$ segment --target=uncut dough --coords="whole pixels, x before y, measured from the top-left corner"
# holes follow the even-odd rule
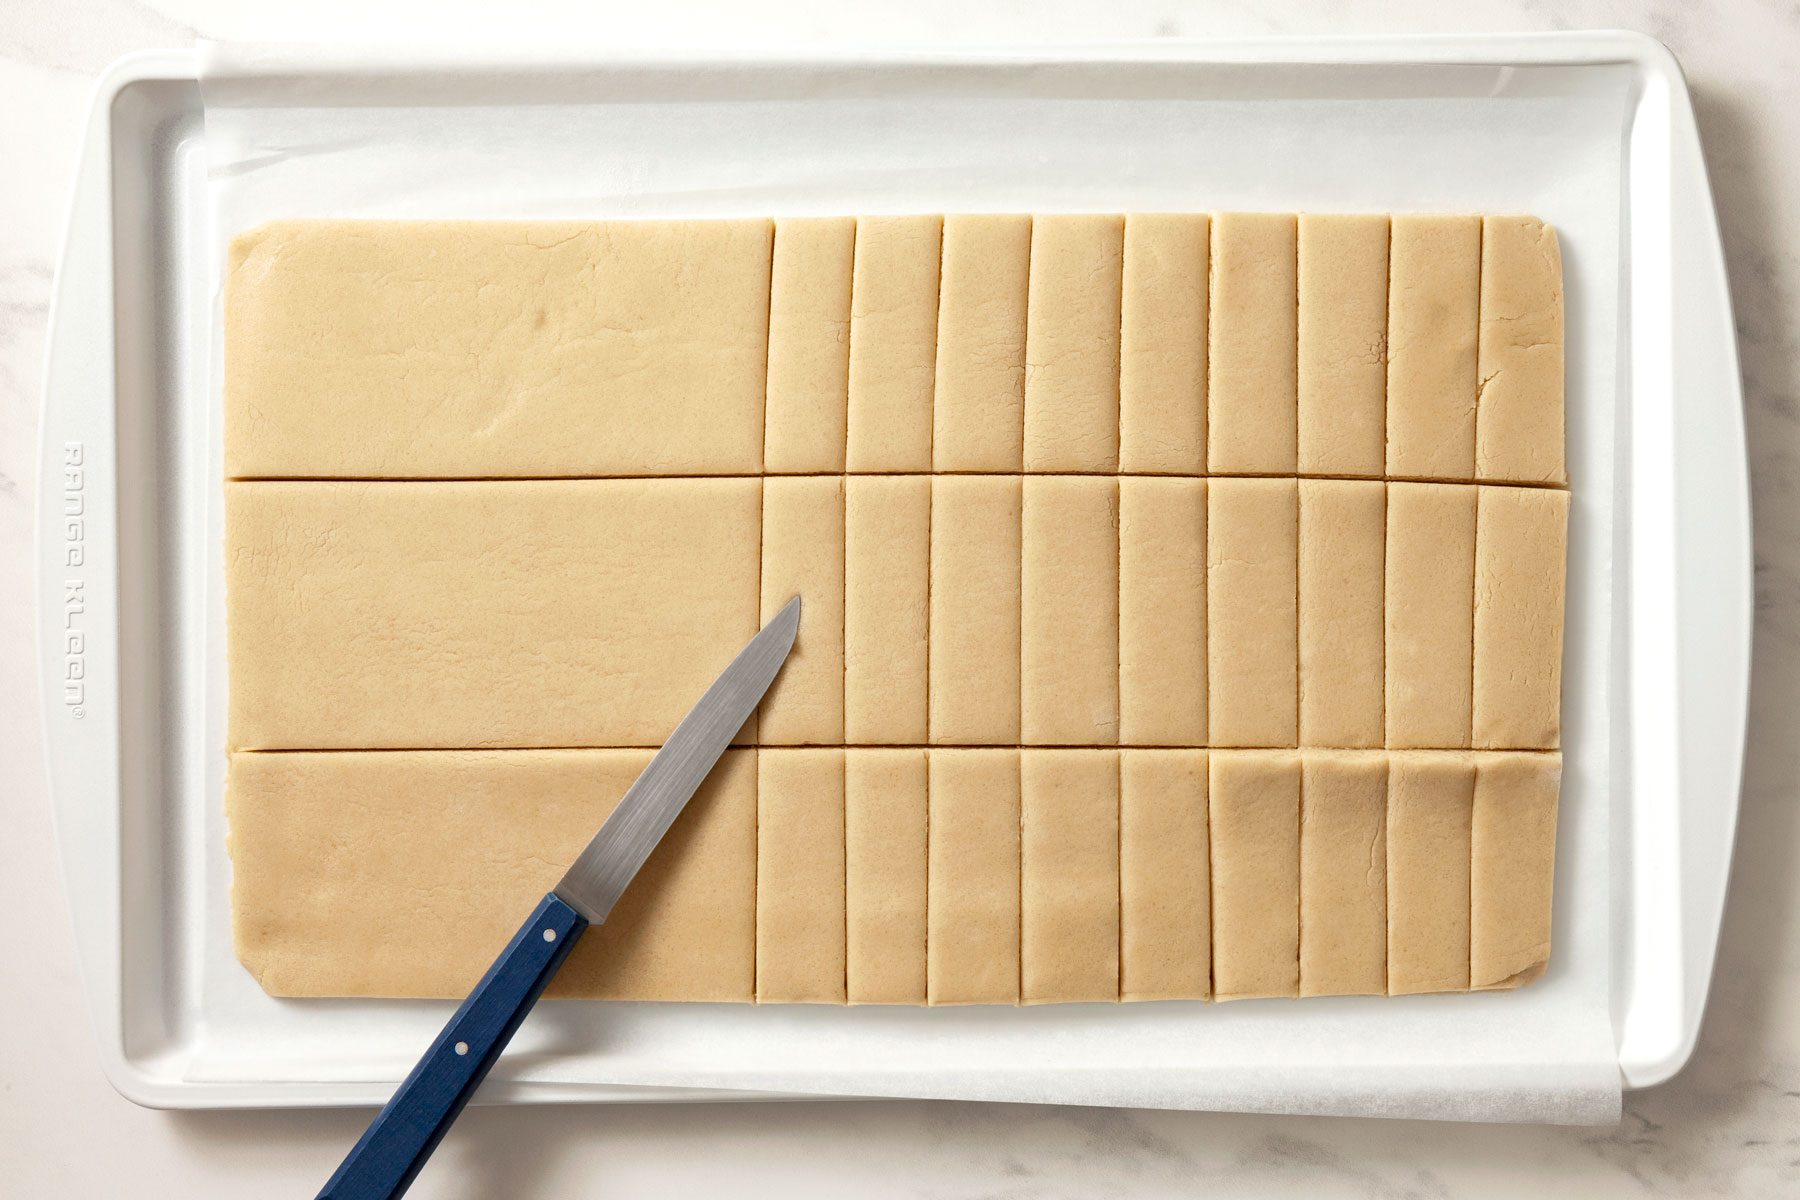
[[[756,998],[758,1002],[845,1003],[846,996],[845,791],[845,753],[843,749],[763,749],[757,754]]]
[[[1385,457],[1389,218],[1385,216],[1302,214],[1298,219],[1298,467],[1304,474],[1382,476]]]
[[[850,471],[930,471],[942,221],[938,216],[859,217],[856,230],[849,359],[846,463]]]
[[[933,744],[1017,744],[1020,740],[1021,676],[1021,605],[1020,598],[1022,482],[1018,476],[937,476],[932,479],[929,643],[930,733]]]
[[[843,471],[845,465],[851,288],[855,225],[852,218],[779,219],[775,226],[770,291],[763,469],[769,472]]]
[[[226,557],[230,687],[228,736],[232,749],[431,748],[562,746],[657,746],[758,628],[758,479],[625,480],[474,482],[240,482],[227,485]]]
[[[944,217],[934,404],[933,470],[1019,472],[1023,459],[1026,320],[1032,226],[1030,216],[980,213]]]
[[[1533,217],[1486,217],[1483,226],[1478,364],[1476,473],[1481,480],[1566,483],[1564,454],[1564,314],[1562,265],[1556,231]]]
[[[1126,216],[1120,337],[1119,417],[1121,471],[1199,475],[1205,470],[1207,344],[1210,217],[1204,214],[1133,214]]]
[[[1468,989],[1470,976],[1471,827],[1477,758],[1467,754],[1415,753],[1390,756],[1387,817],[1388,930],[1388,992],[1393,995]]]
[[[1473,477],[1476,457],[1476,383],[1481,223],[1479,217],[1456,215],[1395,215],[1391,229],[1387,388],[1387,474],[1397,477],[1469,481]]]
[[[1016,1004],[1020,997],[1020,751],[1016,749],[933,749],[928,756],[929,849],[927,918],[928,1002],[933,1005],[997,1003]]]
[[[845,816],[846,972],[847,997],[850,1004],[923,1004],[926,1000],[927,879],[927,764],[924,750],[857,748],[845,751]]]
[[[1342,994],[1384,994],[1386,990],[1386,798],[1388,779],[1388,755],[1340,751],[1307,751],[1303,759],[1300,907],[1300,994],[1304,996]]]
[[[1116,1001],[1119,996],[1119,755],[1116,750],[1022,750],[1021,756],[1021,1001],[1027,1004],[1084,1001]]]
[[[1211,930],[1206,750],[1127,750],[1120,754],[1119,864],[1120,1000],[1201,999],[1210,994]]]
[[[648,750],[456,751],[232,753],[227,786],[233,877],[233,923],[238,957],[272,996],[461,997],[470,989],[649,761]],[[756,753],[730,750],[672,827],[603,925],[587,931],[551,985],[551,996],[739,1002],[751,1000],[755,897]]]
[[[1212,890],[1214,994],[1220,1000],[1298,994],[1299,979],[1301,756],[1293,751],[1214,751],[1209,754],[1209,824]]]
[[[757,739],[764,745],[841,744],[844,734],[844,619],[845,507],[843,479],[818,475],[814,477],[769,477],[763,481],[760,584],[760,620],[766,624],[795,596],[802,596],[802,615],[794,645],[758,711]]]
[[[1120,323],[1124,219],[1113,215],[1042,215],[1033,218],[1025,382],[1024,465],[1026,471],[1115,472],[1119,463]]]
[[[1024,482],[1021,582],[1022,740],[1025,744],[1104,745],[1117,743],[1119,723],[1119,480],[1110,477],[1028,476]]]
[[[727,221],[485,222],[294,221],[272,223],[233,241],[225,297],[225,467],[230,477],[460,477],[695,474],[757,471],[761,466],[772,226],[769,220]]]
[[[1297,459],[1297,334],[1296,219],[1292,214],[1224,213],[1212,220],[1207,449],[1210,471],[1219,474],[1281,474],[1295,471]]]

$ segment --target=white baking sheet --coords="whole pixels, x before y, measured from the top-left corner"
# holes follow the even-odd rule
[[[1497,1120],[1616,1121],[1621,1085],[1609,1000],[1613,657],[1615,490],[1625,133],[1633,75],[1627,66],[1372,66],[1112,62],[1049,70],[1001,64],[766,64],[424,65],[370,59],[320,75],[320,60],[215,46],[203,78],[213,255],[235,234],[277,217],[641,217],[994,210],[1465,210],[1533,212],[1559,227],[1566,267],[1570,473],[1574,481],[1565,694],[1566,753],[1552,966],[1543,979],[1517,993],[1022,1009],[844,1009],[549,1002],[538,1007],[494,1079],[718,1087],[807,1094],[908,1096]],[[214,561],[209,640],[207,863],[197,908],[194,1080],[397,1081],[450,1010],[434,1003],[270,1000],[231,954],[224,816],[222,572]]]

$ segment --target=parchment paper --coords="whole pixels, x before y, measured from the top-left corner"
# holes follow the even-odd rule
[[[1013,1009],[844,1009],[545,1002],[527,1023],[493,1079],[663,1085],[847,1096],[907,1096],[1255,1111],[1586,1123],[1617,1120],[1621,1087],[1609,1004],[1612,654],[1615,505],[1623,175],[1630,75],[1624,68],[1198,64],[1164,48],[1147,61],[1068,65],[717,63],[408,60],[405,55],[319,56],[212,46],[203,85],[214,256],[237,233],[276,217],[655,217],[944,211],[1393,210],[1531,212],[1558,226],[1567,274],[1570,471],[1574,482],[1565,691],[1565,745],[1553,957],[1545,978],[1515,993]],[[266,997],[231,954],[223,801],[223,636],[213,629],[208,720],[219,753],[210,783],[196,1078],[397,1081],[448,1014],[447,1004],[276,1000]]]

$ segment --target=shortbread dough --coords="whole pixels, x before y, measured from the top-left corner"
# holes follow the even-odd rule
[[[1300,994],[1304,996],[1343,994],[1382,994],[1386,992],[1387,883],[1386,842],[1388,755],[1372,752],[1309,750],[1304,754],[1300,843]]]
[[[1383,472],[1385,458],[1389,221],[1387,216],[1302,214],[1298,219],[1298,467],[1307,474],[1379,477]]]
[[[1397,215],[1392,218],[1388,326],[1386,469],[1392,477],[1467,481],[1473,477],[1476,451],[1476,356],[1482,234],[1480,217],[1457,215]]]
[[[1120,754],[1119,834],[1120,1000],[1197,999],[1210,995],[1211,929],[1206,750],[1133,750]]]
[[[1459,748],[1469,746],[1471,724],[1476,488],[1461,484],[1395,483],[1388,485],[1386,555],[1386,744],[1393,748]]]
[[[1479,488],[1475,570],[1474,637],[1473,745],[1479,748],[1556,748],[1560,743],[1560,705],[1564,590],[1569,493],[1557,489],[1485,487]]]
[[[853,218],[778,219],[775,226],[770,291],[763,469],[771,473],[843,471],[845,462],[852,271],[855,230]]]
[[[1119,551],[1118,480],[1110,477],[1027,476],[1024,482],[1021,606],[1022,666],[1022,742],[1033,745],[1104,745],[1117,743],[1119,723]]]
[[[1216,474],[1285,474],[1294,472],[1297,459],[1297,337],[1296,218],[1288,214],[1219,213],[1212,222],[1207,447],[1210,470]]]
[[[1208,292],[1210,218],[1204,214],[1131,214],[1125,221],[1123,287],[1120,333],[1119,410],[1120,470],[1130,472],[1199,475],[1205,471]]]
[[[480,222],[289,221],[270,224],[236,239],[231,249],[225,297],[225,469],[233,477],[468,477],[754,473],[761,465],[772,224],[767,220],[732,221]]]
[[[1378,747],[1384,745],[1384,575],[1387,493],[1380,481],[1304,479],[1299,482],[1299,596],[1300,744],[1342,747]]]
[[[1478,755],[1473,812],[1470,953],[1471,986],[1481,989],[1517,986],[1541,975],[1550,952],[1556,822],[1561,776],[1560,755],[1508,753]]]
[[[234,928],[238,956],[272,996],[463,997],[612,809],[651,756],[647,750],[456,751],[241,753],[231,754],[227,790],[231,835]],[[603,924],[586,933],[551,986],[551,995],[621,999],[749,1001],[752,994],[757,796],[755,752],[729,750]]]
[[[1020,741],[1021,671],[1021,562],[1022,480],[1017,476],[940,476],[932,479],[929,637],[930,733],[934,745],[1017,745]]]
[[[1209,739],[1215,747],[1275,747],[1295,745],[1298,737],[1297,614],[1298,493],[1295,480],[1215,478],[1208,483],[1207,560]]]
[[[845,857],[845,750],[833,748],[765,749],[758,752],[756,859],[756,997],[759,1002],[844,1003],[846,998]]]
[[[1112,750],[1025,750],[1021,754],[1021,1001],[1026,1004],[1119,999],[1119,753]]]
[[[1482,480],[1563,483],[1567,480],[1564,458],[1564,310],[1561,256],[1556,232],[1534,217],[1486,217],[1483,227],[1477,393],[1476,475]]]
[[[1128,477],[1120,479],[1119,576],[1119,629],[1120,743],[1127,745],[1204,746],[1207,714],[1206,651],[1206,484],[1204,480]]]
[[[802,596],[802,616],[793,648],[759,710],[759,741],[763,745],[841,744],[844,738],[844,625],[845,507],[843,478],[832,476],[768,477],[763,482],[760,584],[762,622],[770,621],[794,596]]]
[[[1291,751],[1220,751],[1209,753],[1209,818],[1214,995],[1219,1000],[1299,994],[1301,755]]]
[[[1386,832],[1388,895],[1388,992],[1393,995],[1467,989],[1470,980],[1471,830],[1476,773],[1473,755],[1397,754],[1390,760]]]
[[[847,466],[852,471],[930,471],[942,221],[938,216],[859,217],[856,228],[848,384]]]
[[[231,668],[228,738],[233,749],[421,748],[660,745],[684,713],[758,628],[759,479],[485,482],[238,482],[226,486],[227,627]]]
[[[928,970],[929,1004],[1017,1003],[1020,995],[1020,751],[1016,749],[934,749],[929,752]]]
[[[934,399],[933,470],[1018,472],[1023,462],[1027,293],[1032,239],[1032,220],[1025,215],[979,214],[944,217]]]
[[[559,994],[624,998],[873,1004],[986,1004],[1393,993],[1516,986],[1540,974],[1549,954],[1569,495],[1564,467],[1561,268],[1555,233],[1531,217],[1272,214],[889,215],[705,222],[277,223],[238,239],[226,282],[225,427],[229,766],[238,947],[245,963],[274,995],[461,995],[717,672],[794,595],[805,601],[794,653],[728,755],[604,927],[588,934],[558,981]]]
[[[1025,384],[1024,466],[1030,472],[1077,471],[1114,472],[1119,466],[1120,328],[1124,219],[1108,215],[1041,215],[1033,218]]]
[[[925,744],[929,693],[927,687],[931,480],[927,475],[905,476],[853,476],[846,480],[845,651],[843,682],[846,738],[853,744]]]
[[[924,750],[859,748],[845,752],[844,802],[847,998],[851,1004],[922,1004],[926,1001],[927,877],[927,762]]]

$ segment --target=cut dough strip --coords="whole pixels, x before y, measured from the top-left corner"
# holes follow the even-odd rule
[[[1510,987],[1532,978],[1546,960],[1560,760],[1554,753],[866,747],[731,750],[606,923],[586,938],[559,979],[558,994],[600,998],[890,1004],[1233,998]],[[511,931],[510,918],[549,887],[649,759],[650,750],[255,752],[233,754],[228,777],[238,954],[272,994],[288,996],[455,996],[466,992]],[[397,905],[417,910],[403,938],[390,918]]]

